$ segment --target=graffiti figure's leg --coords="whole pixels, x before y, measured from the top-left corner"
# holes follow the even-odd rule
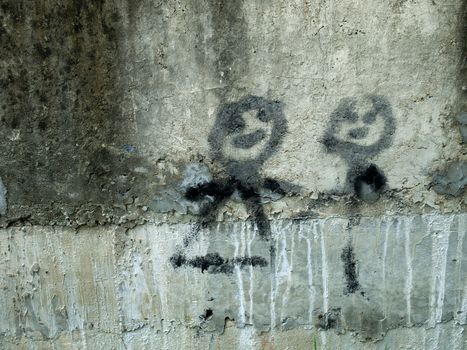
[[[257,190],[253,191],[248,191],[249,197],[245,199],[245,201],[248,211],[253,217],[257,227],[260,237],[265,240],[269,242],[269,256],[270,272],[271,294],[271,300],[273,300],[275,296],[276,282],[276,268],[275,264],[276,260],[276,243],[271,231],[271,226],[269,221],[264,211],[261,201],[260,197]],[[274,327],[276,321],[271,319],[271,327]],[[271,310],[271,316],[272,318],[274,313]],[[242,196],[244,195],[242,192]],[[254,195],[250,194],[254,193]]]

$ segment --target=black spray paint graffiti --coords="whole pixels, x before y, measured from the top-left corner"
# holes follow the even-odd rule
[[[215,124],[208,138],[211,150],[211,157],[221,165],[226,171],[225,178],[212,181],[186,189],[185,197],[192,201],[199,201],[204,203],[201,213],[201,217],[190,236],[184,239],[184,248],[188,247],[193,239],[197,237],[199,230],[213,221],[219,208],[232,196],[238,196],[245,205],[249,213],[253,218],[261,238],[270,242],[270,265],[274,267],[275,255],[275,249],[271,237],[271,230],[269,221],[264,212],[261,199],[261,191],[265,190],[281,195],[285,194],[284,188],[293,188],[293,185],[282,183],[272,179],[262,178],[259,173],[260,169],[264,163],[278,148],[287,129],[287,124],[283,110],[282,103],[255,96],[247,96],[237,102],[225,104],[218,112]],[[267,262],[264,258],[256,256],[250,257],[239,257],[232,259],[224,259],[216,253],[192,259],[187,259],[183,253],[180,251],[171,258],[171,263],[175,268],[185,265],[191,266],[212,273],[231,273],[234,266],[267,266]]]
[[[331,115],[331,121],[323,139],[323,143],[328,152],[337,153],[346,161],[349,167],[346,182],[346,187],[354,191],[357,197],[367,202],[373,202],[377,200],[386,183],[386,179],[383,173],[376,165],[369,161],[376,156],[384,149],[390,146],[395,132],[395,122],[389,102],[384,97],[377,95],[367,95],[363,99],[347,98],[342,100],[337,108]],[[367,104],[367,111],[359,114],[357,110],[359,103]]]
[[[357,262],[355,256],[354,250],[350,241],[347,246],[345,246],[341,254],[341,259],[344,265],[344,275],[346,279],[346,286],[344,290],[344,294],[352,294],[356,292],[356,291],[360,289],[360,285],[358,279]]]

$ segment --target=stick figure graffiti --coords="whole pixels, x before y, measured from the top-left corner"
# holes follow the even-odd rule
[[[203,202],[200,219],[193,230],[190,236],[185,238],[183,246],[187,247],[202,227],[213,221],[219,208],[229,199],[236,196],[244,203],[248,212],[254,219],[260,237],[267,241],[271,241],[271,231],[269,221],[264,212],[261,192],[266,191],[272,192],[282,196],[286,193],[284,189],[298,187],[271,179],[261,177],[259,173],[260,169],[268,158],[277,150],[287,129],[287,124],[283,110],[282,103],[255,96],[246,96],[237,102],[225,104],[218,112],[215,124],[208,138],[211,150],[211,157],[221,165],[226,171],[225,178],[204,183],[187,189],[184,196],[189,200]],[[175,268],[185,265],[191,266],[212,273],[231,273],[235,265],[244,266],[267,266],[267,261],[261,257],[238,257],[234,259],[224,259],[216,253],[189,259],[180,251],[171,257],[171,263]],[[274,246],[271,242],[270,249],[272,265],[274,260]]]
[[[373,202],[377,200],[386,182],[386,178],[380,169],[369,161],[391,144],[395,130],[395,122],[389,102],[384,97],[377,95],[368,95],[361,99],[347,98],[342,100],[337,108],[331,115],[331,121],[323,139],[323,143],[328,151],[339,154],[347,163],[349,167],[346,180],[347,191],[353,189],[357,197],[367,202]],[[358,106],[367,109],[364,113],[357,113]]]

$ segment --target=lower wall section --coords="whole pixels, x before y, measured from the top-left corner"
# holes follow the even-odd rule
[[[32,336],[12,337],[7,337],[0,339],[1,349],[16,350],[34,349],[43,350],[47,349],[100,350],[154,349],[159,350],[175,349],[238,350],[258,349],[271,350],[303,350],[326,349],[338,350],[342,349],[371,350],[405,349],[416,350],[420,349],[435,350],[465,350],[465,336],[462,327],[452,321],[429,329],[423,327],[401,328],[389,331],[383,341],[375,342],[361,342],[350,333],[340,334],[325,331],[298,329],[283,331],[275,331],[259,334],[251,327],[247,326],[240,329],[233,326],[228,326],[223,334],[200,332],[195,329],[170,325],[162,330],[158,330],[148,327],[122,334],[104,333],[94,330],[63,332],[53,339],[44,339]]]
[[[99,227],[76,230],[50,227],[11,228],[0,232],[0,348],[151,349],[286,349],[322,349],[390,349],[408,346],[412,349],[462,349],[465,345],[465,329],[467,313],[467,214],[348,219],[336,218],[309,220],[279,220],[271,222],[268,235],[251,222],[218,223],[210,225],[143,225],[127,231],[117,227]]]

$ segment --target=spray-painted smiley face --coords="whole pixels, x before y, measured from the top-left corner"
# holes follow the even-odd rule
[[[347,98],[342,100],[336,110],[332,113],[330,123],[325,135],[323,142],[328,151],[337,153],[350,162],[358,161],[375,156],[382,150],[391,144],[393,135],[395,131],[395,123],[390,105],[384,97],[375,95],[368,95],[361,99]]]
[[[247,163],[257,170],[271,154],[275,151],[287,129],[285,117],[282,110],[282,103],[255,96],[247,96],[237,102],[224,105],[218,112],[215,124],[209,136],[209,141],[213,158],[229,166],[243,164]]]

